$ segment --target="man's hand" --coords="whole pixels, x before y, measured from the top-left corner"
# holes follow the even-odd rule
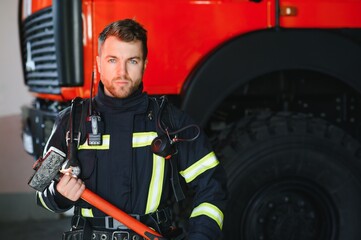
[[[66,172],[61,178],[57,185],[56,186],[57,191],[62,195],[72,201],[77,201],[85,190],[85,185],[82,180],[77,178]]]

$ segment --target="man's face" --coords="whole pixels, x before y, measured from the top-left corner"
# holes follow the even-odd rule
[[[142,80],[147,60],[143,59],[142,45],[141,41],[137,40],[132,42],[125,42],[120,40],[114,36],[110,36],[105,41],[100,50],[100,55],[96,58],[101,80],[104,86],[105,94],[112,97],[121,98],[125,98],[131,95],[135,91],[137,90]]]

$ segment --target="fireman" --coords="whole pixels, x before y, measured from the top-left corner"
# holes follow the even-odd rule
[[[82,170],[78,178],[66,171],[59,181],[53,181],[49,187],[42,192],[37,192],[37,201],[39,205],[53,212],[60,213],[68,210],[75,206],[70,231],[63,233],[63,239],[143,239],[138,234],[80,199],[85,186],[119,208],[160,232],[163,236],[174,239],[181,239],[184,234],[184,239],[203,240],[220,239],[226,198],[226,181],[224,171],[211,148],[205,135],[192,121],[187,115],[161,99],[155,100],[143,92],[142,78],[147,65],[147,37],[146,30],[134,20],[126,19],[111,23],[100,33],[98,55],[96,59],[100,78],[97,95],[92,99],[88,99],[87,117],[83,118],[84,109],[80,113],[81,131],[77,155]],[[175,168],[180,177],[193,192],[192,207],[186,232],[182,234],[173,226],[172,211],[170,200],[174,194],[173,188],[181,187],[169,180]],[[69,107],[59,114],[50,137],[45,148],[45,153],[51,146],[67,154],[67,136],[70,111]],[[154,139],[162,134],[166,135],[165,142],[170,141],[172,151],[164,155],[154,152]],[[182,129],[172,133],[171,129]],[[167,154],[173,156],[168,160]]]

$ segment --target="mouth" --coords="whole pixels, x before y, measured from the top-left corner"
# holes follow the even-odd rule
[[[114,79],[113,84],[118,85],[127,85],[131,82],[128,80],[115,80]]]

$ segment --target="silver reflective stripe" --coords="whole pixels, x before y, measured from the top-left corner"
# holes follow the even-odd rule
[[[157,155],[153,154],[153,166],[152,175],[150,183],[147,201],[146,209],[145,214],[147,214],[156,211],[160,203],[162,192],[165,167],[165,159]]]
[[[212,204],[208,203],[203,203],[194,208],[191,214],[190,218],[195,217],[202,215],[203,215],[207,216],[215,221],[222,230],[223,224],[224,216],[221,210],[216,206]]]
[[[218,159],[216,157],[214,152],[211,152],[205,156],[183,171],[179,173],[183,176],[187,183],[191,182],[193,180],[204,172],[218,165],[219,163]]]
[[[108,150],[110,145],[110,135],[102,135],[102,145],[96,146],[89,146],[87,141],[83,144],[78,147],[78,150],[90,150],[94,149],[99,150]]]
[[[157,137],[157,133],[155,132],[136,132],[138,133],[133,133],[133,137],[132,144],[133,148],[149,146],[155,137]]]
[[[52,212],[55,212],[49,208],[45,203],[44,198],[43,200],[42,193],[38,191],[36,193],[38,198],[39,198],[40,201],[43,207]]]

